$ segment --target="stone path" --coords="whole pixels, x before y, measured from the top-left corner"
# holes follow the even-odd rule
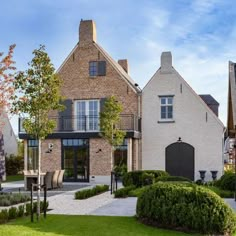
[[[64,183],[64,189],[65,191],[57,190],[59,191],[52,191],[53,194],[48,194],[49,208],[48,214],[53,214],[76,215],[96,215],[119,216],[134,216],[136,212],[136,208],[137,198],[134,197],[130,198],[120,199],[116,199],[108,192],[83,200],[75,200],[74,197],[75,192],[85,189],[92,188],[96,184],[86,185],[79,183],[74,184],[72,183]],[[22,188],[23,183],[19,182],[4,184],[3,187],[7,190],[13,189]],[[236,202],[232,199],[224,199],[227,204],[229,204],[236,212]]]

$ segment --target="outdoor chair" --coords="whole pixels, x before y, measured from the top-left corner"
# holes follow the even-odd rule
[[[58,187],[61,188],[63,187],[63,178],[65,170],[60,170],[58,177]]]
[[[54,173],[55,172],[47,172],[44,178],[44,182],[46,185],[47,189],[52,189],[52,181]]]
[[[60,171],[58,170],[56,170],[53,175],[52,180],[52,187],[53,189],[58,188],[58,179]]]

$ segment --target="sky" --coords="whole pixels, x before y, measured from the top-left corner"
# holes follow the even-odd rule
[[[35,1],[29,0],[2,0],[0,10],[1,27],[0,36],[0,52],[7,52],[9,45],[16,44],[14,55],[17,70],[26,70],[29,62],[32,58],[32,51],[41,44],[45,45],[48,53],[56,69],[60,66],[78,41],[78,28],[81,19],[86,20],[91,19],[96,22],[97,34],[97,43],[103,47],[115,60],[128,58],[130,75],[142,89],[160,66],[160,56],[163,51],[172,51],[173,66],[198,94],[210,94],[220,103],[219,116],[222,122],[226,125],[227,113],[228,65],[229,60],[236,63],[236,6],[233,0],[124,0],[97,0],[39,0]],[[17,118],[13,117],[11,122],[16,133],[18,132]]]

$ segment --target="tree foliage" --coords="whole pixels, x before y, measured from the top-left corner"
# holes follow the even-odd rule
[[[16,113],[27,114],[27,116],[24,120],[23,126],[27,133],[32,135],[35,139],[44,139],[48,134],[52,133],[55,127],[55,121],[50,119],[48,115],[50,111],[55,110],[62,110],[64,106],[60,104],[61,97],[60,92],[60,87],[62,82],[57,74],[55,74],[55,70],[52,64],[48,55],[45,51],[45,47],[41,45],[39,48],[33,51],[34,56],[32,60],[29,64],[29,68],[24,72],[19,72],[16,77],[14,81],[14,86],[15,90],[19,92],[13,96],[14,101],[13,106],[14,104],[13,112]]]
[[[103,111],[100,114],[100,126],[101,136],[106,140],[107,140],[110,145],[114,147],[122,144],[125,136],[126,134],[127,133],[119,129],[120,115],[123,109],[121,103],[117,102],[115,96],[110,96],[106,101],[104,105]]]

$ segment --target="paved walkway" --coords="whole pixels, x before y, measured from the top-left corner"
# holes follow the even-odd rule
[[[86,186],[84,183],[64,183],[66,191],[54,191],[55,194],[51,194],[48,198],[50,211],[48,211],[48,214],[54,214],[77,215],[96,215],[119,216],[134,216],[136,212],[136,206],[137,198],[134,197],[130,198],[120,199],[116,199],[108,192],[83,200],[75,200],[74,197],[75,192],[85,189],[92,188],[95,184],[95,183]],[[24,183],[19,181],[15,182],[3,184],[4,189],[8,190],[16,188],[22,188]],[[236,212],[236,202],[232,199],[224,199],[227,204],[229,204]],[[73,185],[73,187],[69,186]]]

